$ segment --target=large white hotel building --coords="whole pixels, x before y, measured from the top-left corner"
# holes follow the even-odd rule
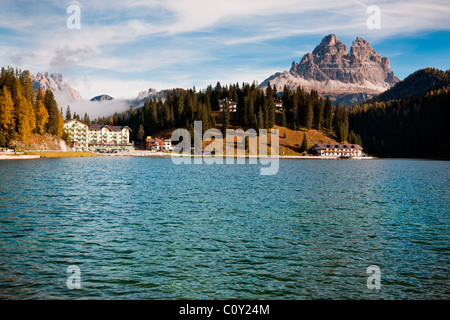
[[[79,150],[93,151],[124,150],[129,150],[133,149],[133,144],[129,142],[131,130],[128,126],[116,126],[106,125],[88,124],[76,119],[73,119],[64,121],[64,129],[70,135],[72,143],[72,148]]]

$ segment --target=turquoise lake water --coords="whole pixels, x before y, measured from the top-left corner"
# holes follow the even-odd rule
[[[281,160],[278,174],[261,177],[259,165],[174,165],[169,158],[99,157],[4,161],[0,161],[0,299],[449,299],[449,198],[450,162],[386,159],[362,161],[350,160]],[[368,290],[366,268],[371,265],[380,266],[381,289]],[[79,266],[81,275],[81,289],[68,290],[66,283],[70,264]]]

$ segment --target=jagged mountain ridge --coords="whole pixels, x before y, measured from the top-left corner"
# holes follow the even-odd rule
[[[333,33],[322,39],[321,43],[310,53],[305,54],[299,62],[293,62],[290,70],[276,73],[262,82],[259,88],[265,88],[268,84],[275,85],[278,91],[282,91],[285,84],[291,90],[301,85],[305,90],[315,89],[323,96],[328,96],[333,100],[347,104],[354,104],[372,97],[388,89],[400,80],[391,70],[388,57],[383,57],[374,50],[367,41],[359,37],[353,42],[350,51]]]
[[[52,91],[56,96],[61,96],[69,100],[82,100],[80,93],[74,89],[65,81],[64,76],[60,73],[53,73],[51,74],[47,72],[43,73],[39,71],[35,77],[31,72],[27,71],[33,83],[33,86],[36,91],[39,86],[44,91],[48,89]]]

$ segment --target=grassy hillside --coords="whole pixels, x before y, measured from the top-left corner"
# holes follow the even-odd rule
[[[291,130],[291,129],[275,125],[274,128],[279,130],[279,155],[301,155],[300,149],[303,141],[304,134],[305,134],[308,142],[308,149],[319,143],[337,143],[334,135],[330,134],[314,129],[308,130],[305,128],[301,128],[298,130]],[[173,131],[173,129],[166,129],[168,130],[161,131],[151,136],[153,137],[170,138]],[[203,142],[203,149],[210,143],[208,142]],[[226,142],[227,141],[223,141],[224,149],[225,151]],[[269,134],[268,141],[270,145],[271,138]],[[221,127],[220,124],[216,126],[220,131]],[[236,127],[230,127],[230,129],[239,129]]]

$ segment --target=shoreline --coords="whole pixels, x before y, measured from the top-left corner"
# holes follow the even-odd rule
[[[13,155],[0,154],[0,160],[18,160],[35,159],[39,159],[42,158],[38,155]]]
[[[338,156],[312,156],[290,155],[235,155],[213,155],[174,154],[163,152],[142,151],[144,150],[135,151],[121,152],[110,154],[102,154],[90,152],[66,151],[51,150],[45,151],[37,151],[24,151],[25,154],[13,155],[15,154],[0,154],[0,160],[38,159],[51,158],[83,157],[173,157],[208,158],[242,158],[273,159],[291,159],[314,160],[366,160],[379,159],[376,157],[369,156],[365,157],[354,157],[346,159],[342,159]]]

